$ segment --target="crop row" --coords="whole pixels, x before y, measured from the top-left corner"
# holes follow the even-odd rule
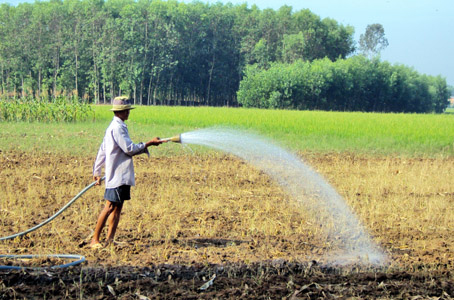
[[[35,99],[29,98],[11,99],[5,98],[0,100],[0,121],[33,122],[67,122],[84,121],[94,116],[91,106],[83,102],[81,102],[76,98],[57,97],[57,98],[49,100],[45,98]]]

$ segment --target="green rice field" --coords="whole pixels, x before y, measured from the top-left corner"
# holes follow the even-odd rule
[[[275,142],[295,151],[314,152],[351,152],[367,154],[413,156],[454,156],[454,116],[450,114],[391,114],[347,112],[300,111],[247,109],[239,108],[137,106],[137,109],[131,111],[130,118],[127,122],[131,137],[135,142],[144,141],[155,136],[166,137],[202,128],[213,127],[226,127],[250,131],[270,138]],[[113,116],[108,105],[93,106],[94,119],[72,123],[0,122],[0,150],[18,149],[22,151],[54,152],[72,154],[85,154],[94,155],[101,141],[103,133]],[[185,151],[174,147],[160,147],[155,151],[156,155],[166,155],[170,151]]]

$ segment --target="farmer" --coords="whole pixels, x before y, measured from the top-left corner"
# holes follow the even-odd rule
[[[130,187],[135,185],[134,169],[132,157],[139,154],[145,153],[149,155],[147,148],[150,146],[159,146],[163,141],[156,137],[145,143],[134,144],[130,139],[127,127],[124,122],[129,119],[130,110],[135,108],[130,105],[129,97],[121,96],[113,100],[113,106],[111,110],[115,113],[113,119],[106,131],[103,141],[99,149],[93,168],[93,177],[96,182],[95,185],[101,185],[101,168],[105,164],[105,190],[104,197],[106,201],[105,205],[98,218],[93,237],[90,244],[91,248],[101,248],[102,246],[99,240],[100,234],[108,220],[108,231],[106,239],[106,244],[113,243],[116,230],[119,223],[123,202],[130,199]]]

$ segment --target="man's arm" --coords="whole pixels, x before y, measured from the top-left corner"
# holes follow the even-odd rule
[[[145,143],[145,147],[147,148],[151,146],[158,146],[164,142],[165,142],[167,141],[163,141],[158,137],[154,137],[153,139]]]
[[[114,138],[117,144],[123,151],[126,155],[133,156],[139,154],[145,153],[149,154],[147,148],[150,146],[157,146],[163,143],[158,137],[156,137],[149,141],[145,143],[134,144],[130,138],[128,131],[126,127],[121,127],[114,131]]]
[[[99,185],[101,181],[101,177],[102,167],[104,165],[106,158],[105,148],[104,141],[103,142],[98,151],[97,156],[95,162],[93,166],[93,177],[98,183],[95,185]]]

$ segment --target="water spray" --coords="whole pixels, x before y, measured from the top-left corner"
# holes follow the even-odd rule
[[[208,128],[185,133],[161,140],[166,142],[170,141],[180,143],[205,146],[232,154],[243,159],[267,174],[273,179],[295,200],[303,205],[325,231],[329,240],[338,244],[342,253],[330,257],[331,262],[338,264],[344,264],[353,261],[358,261],[376,265],[384,264],[388,258],[379,245],[375,243],[365,228],[345,201],[326,180],[298,157],[276,145],[271,141],[262,137],[242,131],[223,128]]]

